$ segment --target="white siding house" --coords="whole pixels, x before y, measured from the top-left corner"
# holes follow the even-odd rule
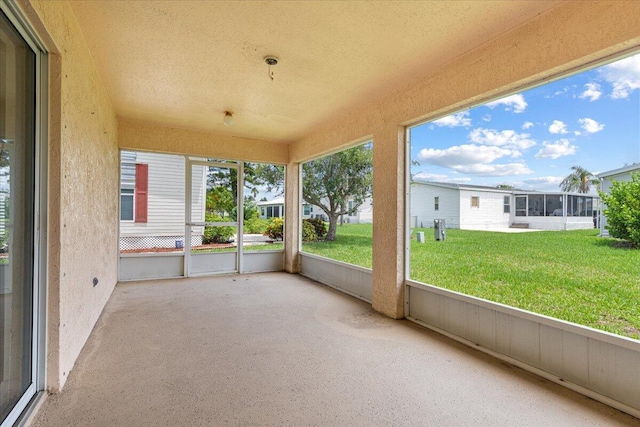
[[[493,189],[481,189],[477,188],[461,187],[459,190],[459,207],[460,216],[459,220],[461,229],[474,230],[489,230],[499,228],[508,228],[513,222],[511,216],[510,209],[505,213],[505,196],[510,201],[512,196],[511,192],[507,190]]]
[[[121,156],[121,196],[120,249],[163,247],[176,247],[178,241],[183,241],[185,230],[185,158],[181,156],[141,152],[130,152],[122,151]],[[192,221],[204,221],[205,204],[204,193],[206,186],[206,166],[192,166]],[[145,195],[136,190],[142,178],[139,174],[145,169],[147,170],[146,206],[138,200]],[[192,245],[202,244],[202,227],[192,227]],[[147,166],[142,169],[139,165]],[[139,212],[142,208],[146,212]]]
[[[368,197],[360,207],[353,211],[351,215],[342,215],[342,221],[346,223],[372,223],[373,217],[373,212],[372,199]],[[284,216],[284,197],[279,197],[269,201],[262,201],[257,203],[259,210],[261,219],[268,219],[274,217],[280,217]],[[302,207],[302,219],[321,218],[326,221],[328,218],[325,212],[318,206],[304,203]],[[353,205],[353,200],[348,200],[348,209],[351,209]],[[328,202],[324,201],[323,202],[328,204]]]
[[[483,230],[499,228],[508,228],[510,224],[510,212],[504,213],[504,197],[508,196],[511,201],[512,191],[486,187],[431,182],[411,181],[411,205],[412,227],[432,227],[435,219],[445,219],[446,227],[476,230]]]
[[[447,228],[460,228],[460,191],[452,184],[442,185],[438,183],[424,183],[416,181],[411,183],[411,223],[412,227],[432,227],[434,219],[445,219]]]
[[[620,168],[600,173],[598,176],[600,179],[600,188],[602,192],[608,194],[614,181],[631,181],[632,174],[640,174],[640,164],[634,162],[634,164]],[[603,205],[600,215],[600,232],[602,236],[609,236],[609,233],[606,227],[607,225],[607,221],[606,217],[602,212],[606,206]]]
[[[259,217],[262,219],[279,218],[284,216],[284,197],[279,197],[269,201],[265,201],[257,202],[256,204],[259,210]]]
[[[411,227],[432,227],[434,219],[445,219],[447,228],[457,228],[471,230],[498,230],[512,227],[551,230],[587,229],[594,227],[593,214],[598,205],[599,199],[591,195],[567,193],[545,193],[449,183],[425,182],[414,180],[411,184]]]

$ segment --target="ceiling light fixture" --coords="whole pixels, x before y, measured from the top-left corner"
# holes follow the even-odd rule
[[[234,118],[232,113],[228,111],[225,111],[223,119],[224,124],[229,127],[233,125],[234,122]]]
[[[279,61],[277,57],[271,56],[267,56],[263,59],[268,66],[268,75],[269,77],[273,82],[274,78],[273,73],[271,69],[271,67],[277,65]]]

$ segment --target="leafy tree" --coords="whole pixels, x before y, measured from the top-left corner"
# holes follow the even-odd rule
[[[229,189],[222,187],[215,187],[207,190],[206,203],[206,211],[211,214],[216,214],[222,217],[231,215],[236,206],[236,203],[232,193]]]
[[[611,236],[631,242],[635,247],[640,247],[640,174],[632,174],[632,181],[613,181],[609,194],[600,192],[600,197],[607,207],[604,209],[604,213],[607,218],[607,228]]]
[[[236,201],[238,196],[238,169],[224,167],[210,166],[207,172],[207,181],[208,185],[207,196],[207,211],[222,216],[228,216],[234,220],[237,219]],[[275,165],[251,163],[244,163],[244,186],[251,194],[244,197],[244,219],[248,220],[259,215],[255,200],[260,190],[282,192],[284,188],[284,167]],[[219,163],[236,163],[222,160],[214,160]]]
[[[372,144],[367,144],[356,147],[303,164],[303,199],[307,203],[317,206],[325,212],[329,219],[329,227],[325,240],[333,242],[336,238],[336,229],[339,217],[356,210],[372,194]],[[353,202],[352,208],[348,210],[348,200]]]
[[[244,162],[244,186],[251,194],[254,199],[262,189],[271,192],[275,191],[281,193],[284,189],[284,166],[265,164],[250,163]],[[223,187],[228,189],[232,192],[233,197],[237,199],[237,187],[238,177],[237,170],[223,167],[211,166],[208,171],[207,178],[209,187]],[[216,160],[222,164],[228,162]]]
[[[570,169],[574,171],[562,180],[560,187],[562,191],[569,192],[588,193],[592,185],[595,185],[599,184],[599,180],[590,172],[580,166],[574,166]]]
[[[495,187],[499,189],[511,190],[515,190],[516,188],[514,186],[507,184],[500,184]]]

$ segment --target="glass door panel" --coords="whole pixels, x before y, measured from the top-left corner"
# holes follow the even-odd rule
[[[515,197],[515,201],[516,207],[515,216],[527,216],[527,196],[517,196]]]
[[[35,145],[36,55],[10,22],[4,13],[0,12],[0,422],[12,422],[11,417],[15,417],[16,405],[34,393],[33,346],[34,292],[34,242]]]
[[[186,256],[185,264],[187,275],[198,275],[238,271],[238,223],[237,219],[238,209],[238,164],[191,160],[188,165],[187,194],[190,196],[188,202],[188,220],[186,226],[187,235]]]

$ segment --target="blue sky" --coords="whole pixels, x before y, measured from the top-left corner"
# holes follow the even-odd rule
[[[616,62],[497,100],[411,129],[411,159],[420,162],[410,170],[416,178],[432,181],[488,185],[508,184],[524,189],[543,191],[559,191],[559,182],[571,172],[571,166],[579,165],[594,173],[602,172],[640,161],[640,53]]]

